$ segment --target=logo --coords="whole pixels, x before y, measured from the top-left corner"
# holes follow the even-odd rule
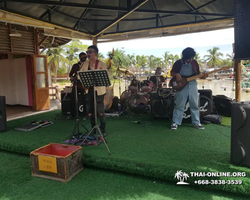
[[[84,108],[82,104],[80,107],[79,105],[79,111],[82,112],[84,111]]]
[[[205,108],[208,106],[208,101],[206,101],[206,103],[202,106],[199,108],[200,112],[206,112],[208,109]]]
[[[187,110],[191,107],[190,106],[189,102],[187,102],[185,107],[184,110],[183,114],[183,118],[186,119],[190,118],[191,116],[190,110]],[[204,105],[199,107],[200,112],[207,112],[208,108],[207,110],[208,102],[207,100]]]
[[[189,179],[189,175],[187,173],[183,172],[182,171],[182,170],[177,171],[179,170],[177,170],[176,174],[175,172],[175,177],[174,178],[178,179],[178,182],[175,184],[180,185],[189,185],[189,183],[183,181],[186,180],[187,180],[188,177]]]

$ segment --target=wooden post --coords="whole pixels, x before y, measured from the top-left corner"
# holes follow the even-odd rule
[[[241,100],[241,69],[242,71],[241,62],[240,60],[235,60],[234,64],[235,66],[234,65],[235,77],[236,82],[235,89],[235,98],[237,102],[240,102]]]
[[[93,45],[97,46],[97,37],[93,37],[92,39],[93,43]]]

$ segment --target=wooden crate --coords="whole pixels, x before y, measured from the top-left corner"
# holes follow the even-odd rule
[[[82,147],[80,146],[67,145],[61,144],[52,143],[35,150],[30,153],[31,164],[32,172],[32,176],[50,179],[59,181],[64,182],[68,182],[77,174],[83,169],[82,162]]]

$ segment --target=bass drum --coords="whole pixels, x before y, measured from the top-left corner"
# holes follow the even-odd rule
[[[148,100],[147,96],[146,96],[143,94],[135,94],[131,96],[130,97],[128,101],[128,104],[129,110],[135,114],[142,114],[146,112],[148,108]]]
[[[109,110],[111,107],[113,102],[114,94],[113,87],[107,87],[106,89],[106,93],[104,97],[104,108],[105,110]]]

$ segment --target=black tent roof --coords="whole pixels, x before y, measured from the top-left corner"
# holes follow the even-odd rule
[[[233,0],[52,0],[48,1],[34,0],[10,0],[0,1],[0,9],[25,16],[52,24],[69,29],[72,31],[86,33],[86,38],[90,39],[94,37],[98,37],[98,41],[105,41],[124,40],[143,37],[151,37],[164,36],[185,33],[226,28],[233,27],[233,19],[234,15],[233,6]]]

